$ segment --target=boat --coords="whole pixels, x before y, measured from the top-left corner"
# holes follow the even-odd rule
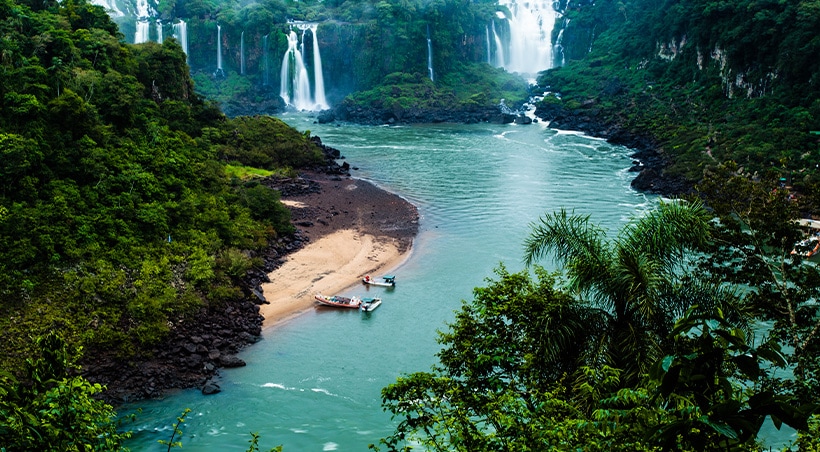
[[[382,302],[381,298],[372,298],[368,297],[361,299],[360,309],[364,312],[370,312],[374,310],[380,306]]]
[[[382,276],[380,280],[373,278],[368,275],[361,279],[363,284],[370,285],[388,287],[395,287],[395,275],[386,275]]]
[[[319,303],[326,306],[357,309],[361,305],[362,301],[359,297],[353,296],[354,297],[332,296],[329,297],[321,294],[316,294],[314,298]]]
[[[796,221],[800,227],[804,229],[808,237],[797,243],[791,253],[793,256],[798,254],[803,257],[808,258],[820,253],[820,221],[809,219],[801,219]]]
[[[799,242],[791,252],[792,255],[800,254],[802,256],[806,258],[812,257],[820,251],[820,237],[816,236],[812,236]]]

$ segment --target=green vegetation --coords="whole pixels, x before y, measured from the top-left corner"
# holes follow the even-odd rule
[[[440,334],[439,363],[430,371],[406,375],[382,390],[383,406],[399,421],[394,434],[380,441],[388,450],[409,450],[414,443],[435,451],[562,450],[609,451],[650,451],[761,450],[757,435],[766,419],[798,429],[800,450],[813,450],[818,440],[816,421],[818,380],[817,346],[818,307],[815,303],[820,269],[789,253],[796,229],[787,213],[792,204],[779,193],[768,196],[745,185],[746,178],[735,176],[724,194],[737,203],[718,209],[719,222],[712,222],[698,203],[664,204],[626,226],[615,239],[606,240],[602,230],[589,223],[589,218],[562,212],[546,216],[534,226],[524,256],[531,263],[550,255],[561,265],[562,273],[550,274],[540,268],[511,274],[502,265],[487,287],[475,289],[473,301],[465,302],[447,331]],[[749,333],[752,324],[763,320],[773,322],[773,328],[758,338]]]
[[[226,165],[261,168],[274,174],[291,174],[296,169],[323,163],[323,154],[307,134],[297,132],[280,121],[265,117],[227,119],[218,108],[195,93],[181,49],[173,42],[135,46],[122,44],[115,25],[102,10],[83,1],[31,4],[0,0],[0,36],[0,155],[0,361],[4,370],[19,371],[31,350],[30,336],[39,336],[56,327],[70,344],[92,349],[105,346],[123,356],[138,355],[165,337],[170,325],[203,306],[215,306],[242,295],[239,285],[246,269],[261,264],[246,251],[262,249],[278,236],[292,232],[287,209],[278,201],[278,194],[253,181],[227,175]]]
[[[476,63],[471,65],[463,65],[461,71],[447,75],[439,83],[434,83],[427,75],[399,73],[388,74],[376,88],[355,93],[344,99],[344,104],[349,108],[363,107],[389,111],[400,120],[408,111],[423,112],[433,112],[443,110],[468,112],[489,109],[496,109],[503,99],[508,106],[521,105],[528,97],[527,85],[524,80],[501,69],[490,67],[489,65]]]
[[[71,350],[58,334],[52,331],[34,341],[35,355],[26,360],[24,373],[20,379],[6,372],[0,373],[0,447],[4,451],[113,451],[122,450],[121,443],[131,435],[121,432],[115,418],[116,414],[111,406],[94,397],[102,391],[100,384],[92,384],[82,377],[75,374],[74,362],[80,350]]]
[[[573,25],[564,32],[593,51],[568,50],[571,61],[564,67],[544,73],[538,83],[561,93],[561,105],[576,114],[588,115],[603,123],[615,124],[632,133],[656,138],[673,163],[667,174],[683,176],[695,183],[702,178],[704,168],[732,160],[753,173],[773,171],[792,176],[795,187],[804,192],[818,179],[818,138],[809,132],[820,129],[820,85],[816,55],[820,52],[816,31],[820,26],[819,3],[815,0],[784,2],[749,0],[726,2],[707,0],[686,1],[669,0],[661,7],[654,1],[633,0],[620,2],[604,1],[568,10],[567,17]],[[595,40],[582,40],[592,32]],[[554,110],[555,98],[548,101]]]

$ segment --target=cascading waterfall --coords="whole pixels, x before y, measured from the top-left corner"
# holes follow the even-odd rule
[[[222,67],[222,62],[221,39],[221,26],[217,24],[217,32],[218,30],[216,46],[217,54],[217,67],[215,75],[224,75]]]
[[[163,42],[163,30],[162,28],[163,26],[160,20],[156,20],[157,40],[158,44]]]
[[[536,0],[519,3],[519,0],[499,0],[499,4],[508,7],[513,17],[508,17],[510,33],[508,59],[503,66],[508,71],[523,74],[534,75],[553,66],[553,57],[552,34],[557,15],[551,0]]]
[[[316,109],[325,109],[329,108],[325,95],[322,64],[317,35],[318,24],[311,25],[311,29],[313,36],[313,54],[314,66],[315,98],[315,103]]]
[[[183,51],[186,55],[186,62],[187,60],[188,50],[187,27],[187,23],[181,19],[179,22],[173,25],[173,35],[179,43]]]
[[[300,44],[299,35],[292,29],[288,36],[288,48],[283,58],[281,72],[280,95],[288,105],[300,110],[320,110],[328,108],[325,94],[321,58],[319,50],[318,39],[316,32],[318,25],[298,23],[296,27],[302,31]],[[313,96],[311,96],[310,81],[304,59],[305,47],[304,42],[307,30],[311,30],[313,37],[313,63],[315,87]]]
[[[264,35],[263,38],[263,85],[266,86],[270,84],[269,62],[268,39],[268,35]]]
[[[284,100],[286,104],[294,107],[300,110],[313,110],[313,104],[310,94],[309,80],[307,72],[299,46],[298,37],[295,31],[291,30],[288,36],[288,48],[283,58],[281,73],[280,95]]]
[[[147,0],[137,0],[136,4],[137,12],[136,32],[135,34],[134,43],[138,44],[146,42],[149,40],[149,29],[150,25],[149,20],[149,6]]]
[[[244,31],[241,32],[240,49],[240,73],[241,75],[245,75],[245,48],[244,35]]]
[[[553,66],[565,66],[565,55],[563,45],[563,36],[565,28],[561,28],[558,33],[554,47],[554,59]],[[567,19],[567,25],[569,22]]]
[[[496,53],[495,54],[495,66],[500,67],[504,67],[506,62],[504,56],[504,46],[502,41],[500,37],[497,33],[495,25],[495,21],[491,21],[492,28],[492,32],[494,39]]]
[[[118,8],[116,0],[92,0],[91,3],[95,5],[103,7],[106,11],[107,14],[113,18],[122,17],[126,15]]]
[[[432,54],[432,43],[430,35],[429,23],[427,26],[427,65],[429,78],[434,81],[433,63]]]
[[[492,64],[491,57],[491,47],[489,30],[489,26],[485,26],[486,43],[487,55],[487,64]]]

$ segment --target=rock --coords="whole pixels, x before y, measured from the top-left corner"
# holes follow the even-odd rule
[[[534,121],[528,116],[522,114],[516,116],[514,122],[517,124],[530,124]]]
[[[203,395],[209,395],[216,394],[222,391],[219,385],[213,382],[209,381],[203,387],[201,391]]]
[[[246,362],[239,358],[233,355],[223,355],[219,357],[219,365],[225,368],[233,368],[242,367],[246,366]]]

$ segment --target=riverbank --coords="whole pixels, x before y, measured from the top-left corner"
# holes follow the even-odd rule
[[[265,179],[262,183],[280,192],[282,199],[291,212],[291,220],[298,230],[292,236],[282,237],[254,256],[265,262],[263,267],[249,271],[243,285],[244,297],[227,300],[221,304],[204,307],[174,324],[165,340],[150,350],[140,351],[129,357],[121,357],[106,349],[94,350],[83,359],[83,373],[90,381],[107,386],[102,398],[114,405],[165,396],[169,389],[200,388],[218,392],[216,377],[220,368],[245,366],[245,362],[236,356],[244,347],[259,340],[262,330],[311,307],[313,292],[334,293],[356,284],[359,273],[396,267],[409,252],[418,227],[418,212],[411,203],[366,181],[352,178],[345,168],[334,163],[328,167],[302,172],[296,179]]]
[[[263,328],[267,329],[315,306],[313,295],[317,293],[334,295],[360,283],[360,279],[367,274],[376,274],[396,268],[408,255],[418,228],[418,213],[415,207],[407,201],[364,180],[344,176],[319,173],[304,173],[299,181],[288,182],[288,187],[281,187],[282,201],[290,209],[293,221],[300,229],[307,242],[305,246],[286,256],[280,265],[268,275],[269,281],[261,285],[266,304],[261,306],[260,313],[264,318]]]

